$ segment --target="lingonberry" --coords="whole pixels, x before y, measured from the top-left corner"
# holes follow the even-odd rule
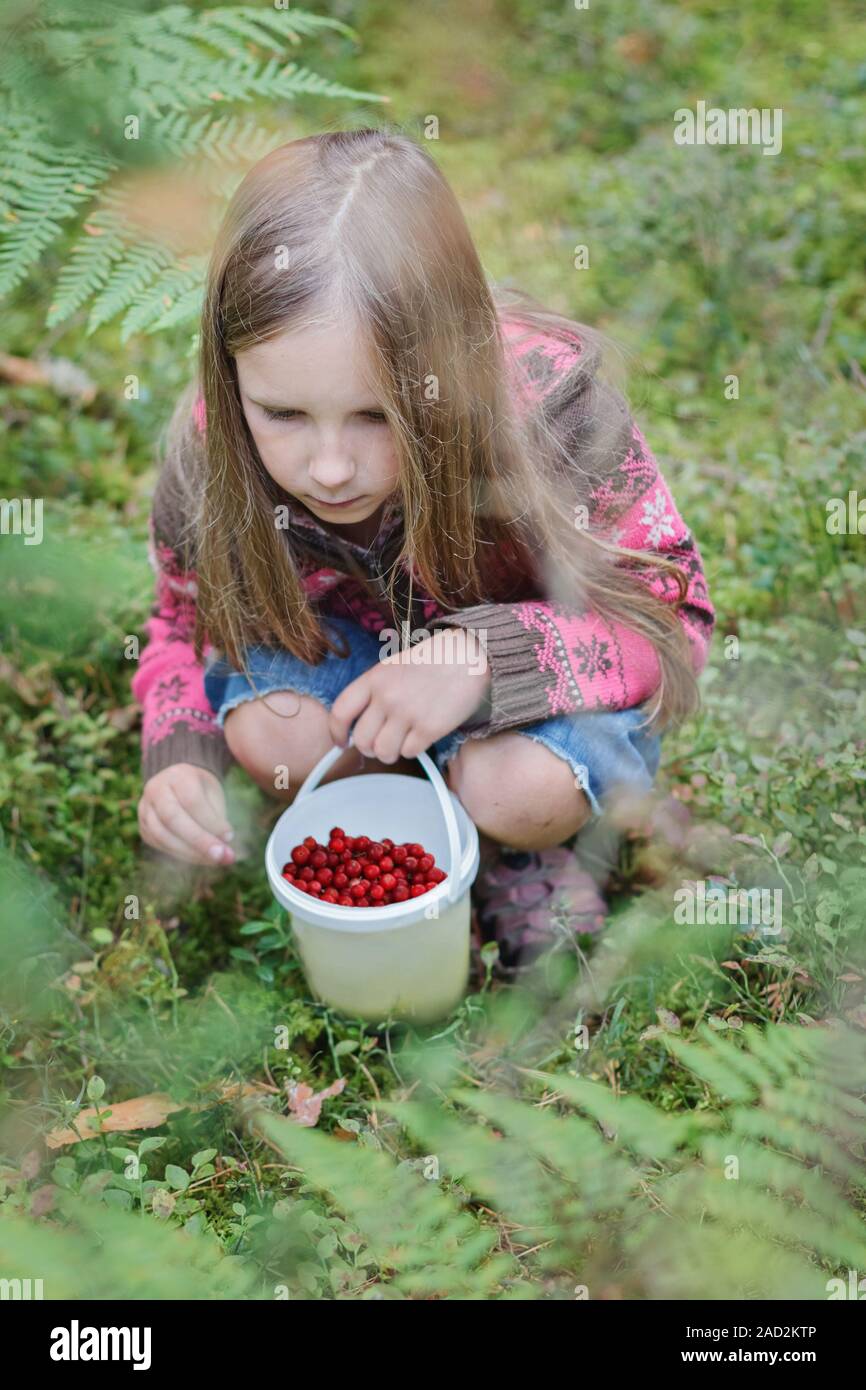
[[[351,837],[339,825],[330,829],[327,847],[309,835],[291,850],[289,860],[282,866],[282,877],[298,890],[323,901],[349,907],[382,906],[419,897],[433,889],[448,876],[436,864],[434,855],[427,852],[420,843],[408,841],[398,844],[388,837],[376,840],[364,835]]]

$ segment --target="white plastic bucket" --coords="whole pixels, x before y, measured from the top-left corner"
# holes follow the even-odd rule
[[[429,780],[397,774],[363,774],[319,786],[320,779],[345,750],[337,745],[320,759],[272,830],[266,850],[266,869],[274,896],[287,909],[309,986],[320,1000],[350,1016],[377,1022],[390,1016],[426,1022],[440,1018],[457,1005],[466,988],[469,967],[470,891],[479,867],[478,830],[427,754],[418,755]],[[353,908],[319,901],[293,887],[281,872],[294,846],[310,835],[327,844],[329,829],[339,824],[348,834],[422,843],[448,875],[439,885],[419,897],[381,907]]]

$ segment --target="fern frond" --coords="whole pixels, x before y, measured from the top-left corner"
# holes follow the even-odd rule
[[[87,326],[87,334],[93,333],[97,327],[128,308],[172,263],[172,256],[167,249],[154,243],[145,242],[129,248],[122,263],[112,270],[103,289],[97,296],[90,313]]]
[[[91,214],[84,228],[85,235],[72,246],[68,259],[58,274],[55,297],[49,309],[47,324],[50,328],[69,317],[83,304],[103,288],[111,272],[111,267],[123,258],[126,241],[122,221],[114,209],[103,206]]]
[[[121,324],[120,337],[124,343],[136,332],[159,330],[198,316],[203,294],[205,267],[202,259],[192,263],[180,265],[165,273],[140,293],[136,294],[132,304],[125,314]]]
[[[132,114],[140,119],[134,162],[142,168],[167,154],[200,160],[214,169],[257,162],[273,145],[273,133],[253,119],[229,112],[227,107],[261,100],[271,104],[309,95],[339,100],[381,102],[388,98],[339,83],[283,57],[287,49],[327,31],[353,40],[356,32],[339,20],[293,8],[281,11],[247,5],[198,11],[177,4],[143,15],[88,0],[68,0],[62,8],[42,7],[14,20],[14,43],[0,74],[0,120],[5,131],[0,174],[0,296],[19,285],[62,233],[65,223],[93,199],[122,164],[130,163],[126,124]],[[116,314],[125,315],[121,332],[160,331],[194,318],[202,297],[185,273],[185,264],[169,251],[142,242],[134,226],[110,219],[101,206],[94,211],[60,273],[47,319],[52,328],[93,298],[89,333]],[[58,145],[57,130],[66,133],[65,143]]]
[[[282,1117],[263,1114],[257,1124],[290,1163],[302,1167],[310,1183],[329,1194],[367,1240],[373,1252],[393,1271],[396,1287],[454,1297],[485,1297],[506,1274],[516,1272],[512,1259],[491,1257],[496,1234],[479,1230],[468,1212],[463,1211],[447,1194],[409,1169],[399,1167],[388,1155],[353,1144],[350,1156],[337,1141]]]

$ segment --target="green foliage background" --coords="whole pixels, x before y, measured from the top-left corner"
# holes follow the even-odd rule
[[[0,1056],[5,1097],[0,1136],[0,1277],[45,1275],[47,1296],[187,1297],[235,1298],[544,1298],[825,1297],[829,1277],[866,1266],[863,1231],[864,909],[866,905],[863,536],[827,534],[826,501],[864,486],[864,106],[866,37],[855,5],[624,2],[580,11],[560,0],[399,5],[390,0],[334,0],[317,19],[264,7],[42,6],[28,42],[5,42],[0,87],[6,126],[0,208],[4,351],[24,358],[67,357],[86,369],[97,389],[88,404],[40,386],[3,385],[2,496],[43,497],[47,531],[40,547],[0,537],[0,848]],[[142,854],[136,829],[139,757],[125,638],[142,631],[152,597],[144,541],[156,439],[189,370],[203,257],[129,234],[116,174],[196,166],[218,205],[246,158],[304,132],[384,119],[422,138],[436,116],[439,138],[429,146],[456,188],[489,273],[607,331],[619,346],[635,411],[702,549],[719,623],[700,716],[666,743],[660,789],[670,797],[651,832],[622,845],[610,932],[587,954],[563,946],[521,991],[484,977],[453,1019],[421,1036],[385,1020],[373,1030],[334,1016],[308,998],[289,934],[270,902],[259,864],[274,810],[233,772],[228,792],[250,856],[228,875],[171,870]],[[787,938],[770,946],[727,929],[676,927],[673,888],[708,873],[784,890]],[[673,111],[709,105],[782,108],[785,142],[776,159],[750,147],[680,148],[672,142]],[[45,1151],[44,1132],[73,1122],[91,1087],[101,1108],[158,1090],[179,1103],[147,1152],[136,1132]],[[347,1081],[313,1133],[285,1118],[286,1086]],[[269,1085],[261,1116],[215,1099],[214,1085],[229,1078]],[[116,134],[138,91],[149,117],[140,143]],[[589,247],[589,269],[574,269],[575,246]],[[5,23],[34,22],[23,5]]]

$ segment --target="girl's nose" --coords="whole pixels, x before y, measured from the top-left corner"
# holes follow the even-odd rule
[[[322,445],[314,450],[310,458],[308,468],[311,481],[319,487],[328,490],[338,490],[351,480],[355,472],[354,463],[348,451],[333,443]]]

